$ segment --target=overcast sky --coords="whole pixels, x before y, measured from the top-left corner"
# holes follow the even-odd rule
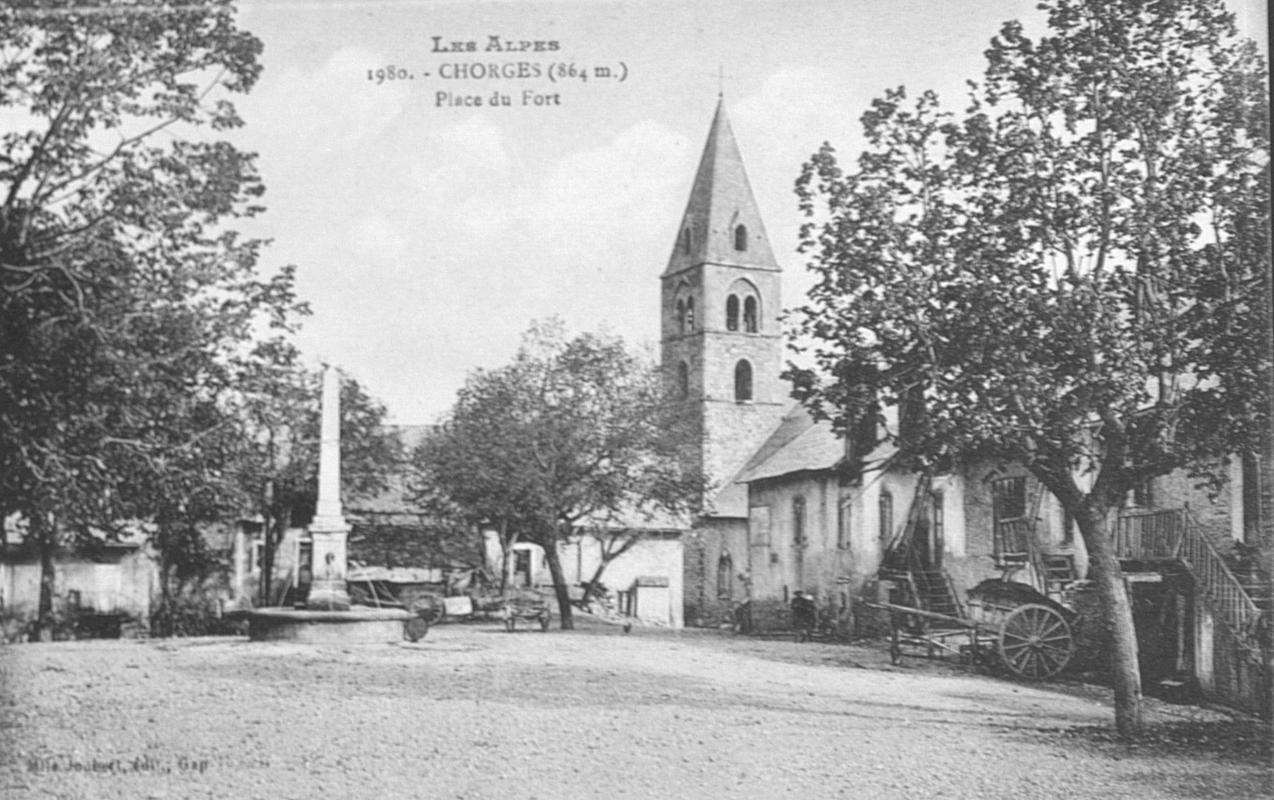
[[[247,231],[274,239],[264,263],[298,265],[300,293],[314,306],[300,339],[308,358],[335,363],[360,380],[401,424],[431,423],[446,411],[469,370],[507,362],[530,321],[560,314],[574,330],[606,329],[639,346],[658,338],[658,277],[665,268],[720,89],[784,276],[784,306],[798,304],[808,283],[795,247],[800,220],[792,188],[802,162],[826,139],[851,159],[860,145],[857,118],[884,88],[935,89],[951,107],[962,107],[965,81],[980,76],[986,44],[1005,19],[1021,19],[1038,32],[1042,20],[1033,0],[858,0],[834,2],[721,2],[453,3],[421,0],[271,1],[241,3],[240,24],[264,40],[264,73],[252,94],[236,101],[247,124],[236,142],[259,153],[268,209]],[[1244,29],[1265,36],[1265,2],[1235,0]],[[542,49],[489,51],[492,35],[504,42],[543,42]],[[453,42],[474,42],[475,52],[436,52],[435,36],[446,49]],[[549,78],[570,67],[588,70],[589,80]],[[494,65],[509,77],[473,77]],[[397,77],[378,83],[374,71],[392,68]],[[510,106],[489,106],[495,92],[508,96]]]

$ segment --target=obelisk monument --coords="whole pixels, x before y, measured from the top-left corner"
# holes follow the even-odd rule
[[[321,425],[318,498],[315,516],[308,529],[311,539],[312,563],[312,583],[306,603],[307,608],[317,610],[349,610],[350,599],[346,590],[347,542],[349,528],[343,516],[340,494],[340,391],[339,378],[334,367],[324,366],[321,405]]]

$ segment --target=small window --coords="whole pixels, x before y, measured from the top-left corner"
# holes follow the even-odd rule
[[[733,590],[733,568],[732,559],[727,550],[723,552],[718,561],[717,570],[717,595],[719,600],[728,601],[732,600]]]
[[[749,296],[744,299],[743,316],[744,330],[749,333],[754,333],[758,332],[758,303],[756,297]]]
[[[677,387],[679,397],[683,399],[689,397],[689,368],[687,363],[683,361],[678,364]]]
[[[745,225],[739,224],[734,231],[734,248],[738,251],[747,251],[747,230]]]
[[[879,535],[882,543],[888,543],[892,537],[893,525],[893,501],[892,494],[887,491],[882,491],[879,497],[878,503],[879,527]]]
[[[676,321],[678,329],[682,332],[685,332],[686,322],[686,305],[684,300],[678,300],[676,306]]]
[[[750,537],[749,541],[751,546],[768,546],[770,542],[770,506],[754,506],[749,509],[749,518],[748,525]]]
[[[798,547],[806,545],[806,505],[804,496],[798,496],[793,499],[792,511],[793,529],[793,544]]]
[[[739,300],[737,296],[732,294],[728,298],[726,304],[726,326],[728,331],[737,331],[739,327]]]
[[[695,328],[695,304],[693,298],[688,298],[686,305],[686,311],[684,321],[684,332],[687,333],[693,332]]]
[[[691,232],[689,228],[685,228],[682,233],[681,240],[681,244],[682,252],[688,256],[691,252]]]
[[[1148,479],[1137,484],[1133,489],[1129,498],[1131,505],[1140,508],[1151,508],[1153,505],[1153,488],[1152,481]]]
[[[1026,477],[1014,477],[997,480],[992,483],[993,503],[993,515],[997,523],[1002,520],[1020,518],[1026,516]]]
[[[851,504],[849,500],[842,500],[838,505],[837,534],[837,546],[841,549],[850,549]]]
[[[736,401],[751,401],[753,398],[753,389],[752,368],[749,362],[745,360],[742,360],[737,363],[735,370],[735,397]]]
[[[1240,492],[1242,516],[1242,525],[1243,541],[1250,544],[1258,542],[1261,529],[1261,475],[1262,465],[1257,454],[1252,452],[1244,452],[1240,457],[1240,466],[1239,471],[1241,483]],[[1152,498],[1150,490],[1150,482],[1147,481],[1148,506]]]

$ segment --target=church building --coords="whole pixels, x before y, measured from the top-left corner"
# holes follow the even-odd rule
[[[846,441],[793,400],[782,373],[786,345],[781,327],[781,271],[758,209],[723,102],[719,100],[661,284],[661,359],[665,374],[698,428],[693,458],[711,482],[703,513],[683,536],[684,620],[687,625],[719,626],[739,621],[734,612],[746,602],[748,625],[755,630],[786,630],[791,598],[799,590],[811,595],[826,618],[845,636],[873,631],[871,601],[889,601],[959,618],[972,592],[1009,580],[1069,609],[1081,605],[1089,559],[1072,519],[1023,466],[996,459],[965,460],[944,473],[920,475],[891,466],[889,437],[865,428]],[[1193,674],[1204,693],[1250,707],[1265,704],[1258,697],[1265,683],[1252,630],[1268,603],[1243,577],[1252,525],[1242,524],[1250,479],[1232,481],[1217,498],[1202,497],[1183,476],[1172,474],[1132,492],[1113,529],[1143,648],[1143,679],[1151,681]],[[895,409],[886,409],[878,426],[895,430],[900,421]]]
[[[784,346],[779,317],[781,309],[781,272],[765,230],[722,99],[718,104],[670,258],[661,279],[661,354],[663,366],[697,425],[698,443],[695,458],[712,485],[704,515],[685,541],[687,624],[711,623],[728,617],[731,605],[745,596],[748,503],[746,487],[736,481],[742,469],[776,427],[790,402],[786,385],[780,378]]]

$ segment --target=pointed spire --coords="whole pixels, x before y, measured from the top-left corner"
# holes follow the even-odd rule
[[[712,263],[778,270],[725,108],[723,96],[719,99],[678,235],[666,272],[672,274],[701,263]]]

